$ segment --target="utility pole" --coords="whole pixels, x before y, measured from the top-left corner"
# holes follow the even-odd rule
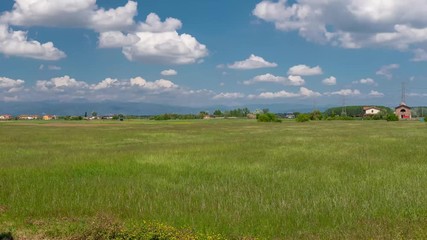
[[[402,86],[401,99],[401,103],[406,104],[406,87],[404,82],[402,82]]]
[[[341,116],[347,116],[346,105],[346,97],[347,96],[343,95],[343,100],[342,98],[343,102],[342,105],[342,109]]]

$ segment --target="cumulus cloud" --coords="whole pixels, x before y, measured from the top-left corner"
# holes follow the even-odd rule
[[[300,76],[296,76],[290,75],[288,78],[288,80],[287,85],[296,86],[300,86],[305,84],[305,80]]]
[[[171,18],[167,18],[163,23],[160,18],[157,14],[153,13],[150,13],[147,17],[145,22],[139,24],[137,28],[137,31],[144,32],[166,32],[175,31],[181,28],[182,27],[182,23],[179,19]]]
[[[381,67],[375,74],[383,76],[390,80],[393,76],[392,71],[399,68],[400,66],[397,64],[389,64],[391,65],[386,65]]]
[[[198,42],[195,38],[188,34],[182,34],[180,35],[176,32],[163,32],[159,33],[147,32],[139,32],[135,34],[140,40],[132,45],[123,47],[122,51],[128,60],[133,61],[140,61],[148,63],[182,64],[189,64],[197,62],[200,59],[208,55],[208,51],[205,45]]]
[[[265,60],[261,57],[251,54],[249,58],[245,60],[241,61],[236,61],[235,63],[227,65],[229,66],[227,67],[231,69],[246,70],[253,69],[266,68],[270,68],[277,67],[277,65],[276,63],[272,63]]]
[[[413,51],[414,52],[414,56],[412,60],[412,61],[417,62],[423,61],[427,61],[427,51],[423,49],[418,48]]]
[[[354,90],[352,89],[342,89],[338,91],[325,93],[325,95],[332,95],[349,96],[354,96],[359,95],[361,94],[359,90],[355,89]]]
[[[50,80],[40,80],[36,82],[36,87],[38,90],[45,91],[55,91],[62,92],[66,90],[64,89],[71,89],[69,88],[76,89],[87,88],[90,86],[85,82],[81,81],[77,81],[77,80],[67,75],[64,75],[66,76],[53,78]]]
[[[220,93],[214,96],[213,95],[213,99],[233,99],[244,98],[245,96],[244,94],[236,92],[232,92],[228,93],[229,92],[225,93]]]
[[[326,85],[333,86],[331,85],[336,85],[337,82],[335,77],[333,76],[330,77],[323,80],[322,81],[323,84]]]
[[[374,97],[382,97],[385,95],[383,93],[373,90],[371,90],[369,94],[369,96]]]
[[[257,95],[249,95],[248,98],[255,99],[266,99],[285,98],[298,98],[317,97],[323,95],[319,93],[304,87],[301,87],[299,91],[300,92],[288,92],[284,90],[277,92],[264,92]]]
[[[322,69],[318,66],[314,67],[310,67],[306,65],[297,65],[292,67],[288,70],[288,74],[290,75],[309,76],[315,75],[319,75],[323,74],[323,73]]]
[[[376,81],[370,78],[364,78],[366,79],[361,79],[358,81],[357,82],[361,84],[370,85],[377,85],[377,83],[375,82]]]
[[[167,69],[169,70],[165,70],[161,71],[161,75],[166,76],[174,76],[178,74],[176,70],[172,69]]]
[[[52,42],[42,43],[27,38],[27,33],[23,31],[14,31],[4,24],[0,24],[0,52],[8,56],[13,56],[29,58],[44,60],[58,60],[62,58],[66,57],[65,53],[55,47]]]
[[[298,76],[292,76],[292,75],[288,77],[276,76],[269,73],[265,74],[256,76],[250,80],[244,81],[243,84],[248,85],[250,85],[258,83],[276,83],[285,85],[296,86],[300,86],[305,84],[305,81],[302,77]]]
[[[134,21],[133,19],[137,14],[137,3],[133,1],[128,1],[128,3],[124,6],[119,7],[115,9],[111,9],[107,10],[101,8],[95,11],[95,13],[89,16],[89,26],[93,29],[100,32],[102,31],[121,30],[128,28],[134,25]]]
[[[278,30],[285,31],[297,31],[299,35],[309,41],[347,48],[380,47],[386,47],[403,50],[427,43],[427,16],[425,13],[427,10],[427,2],[423,0],[389,1],[346,0],[334,1],[298,0],[294,3],[284,0],[272,1],[274,0],[264,0],[257,4],[252,13],[258,18],[267,22],[273,23]],[[426,50],[426,46],[422,49]]]
[[[107,78],[102,81],[96,84],[93,84],[91,87],[91,89],[97,90],[102,89],[104,89],[121,85],[121,84],[118,79]]]
[[[5,89],[16,89],[22,87],[26,81],[18,79],[16,80],[5,77],[0,77],[0,88]]]
[[[137,77],[135,78],[131,78],[130,81],[131,86],[137,86],[137,87],[150,90],[169,89],[177,88],[179,86],[168,80],[162,79],[151,82],[147,81],[141,77]]]
[[[137,3],[134,1],[129,1],[123,6],[113,9],[106,10],[98,7],[95,0],[63,0],[59,1],[43,0],[16,0],[12,10],[4,13],[0,17],[0,21],[11,25],[24,26],[37,26],[60,27],[77,27],[93,29],[97,31],[105,31],[120,30],[128,28],[134,25],[134,18],[137,13]]]
[[[132,45],[140,41],[140,38],[134,34],[128,33],[130,34],[123,34],[122,32],[118,31],[111,31],[107,32],[104,32],[100,33],[99,38],[99,47],[102,48],[119,48]]]
[[[101,32],[99,36],[99,46],[102,48],[122,48],[122,52],[129,61],[139,61],[151,64],[190,64],[199,62],[209,54],[206,46],[198,42],[196,38],[189,34],[180,34],[176,31],[182,27],[181,21],[174,18],[167,18],[163,23],[159,16],[154,13],[150,13],[145,22],[137,24],[134,30],[130,31],[126,34],[121,31],[115,31]]]
[[[148,15],[145,22],[136,23],[134,19],[137,14],[137,2],[130,0],[123,6],[109,9],[101,8],[96,4],[96,0],[63,0],[59,1],[43,0],[16,0],[12,10],[0,14],[0,22],[4,25],[58,27],[70,27],[91,29],[100,33],[99,38],[99,48],[121,48],[125,57],[131,61],[141,61],[147,63],[174,64],[189,64],[199,62],[209,54],[206,46],[200,43],[192,36],[188,34],[178,34],[176,30],[182,27],[181,20],[173,18],[167,18],[162,22],[159,16],[154,13]],[[23,56],[47,60],[55,60],[65,57],[64,53],[53,47],[52,43],[41,44],[34,41],[26,41],[26,37],[21,36],[18,39],[19,47],[2,44],[5,48],[0,51],[8,55]],[[17,34],[25,35],[25,33],[17,32]],[[0,37],[0,43],[4,42]],[[14,40],[15,46],[18,41]]]

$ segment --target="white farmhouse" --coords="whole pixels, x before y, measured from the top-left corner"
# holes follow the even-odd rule
[[[372,107],[368,106],[367,107],[363,107],[364,113],[366,115],[375,115],[380,113],[381,111],[382,110],[376,107]]]

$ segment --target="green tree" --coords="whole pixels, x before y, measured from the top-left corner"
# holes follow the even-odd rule
[[[310,115],[308,114],[300,114],[296,117],[296,121],[299,122],[306,122],[310,120]]]
[[[321,120],[322,118],[322,113],[318,110],[314,110],[314,111],[310,113],[310,120]]]
[[[282,122],[282,120],[278,118],[276,114],[270,113],[263,113],[261,114],[257,114],[257,118],[258,122]]]
[[[223,112],[222,114],[221,110],[218,109],[214,111],[213,115],[216,116],[223,116]]]
[[[387,121],[398,121],[399,120],[397,115],[393,114],[388,114],[386,118]]]

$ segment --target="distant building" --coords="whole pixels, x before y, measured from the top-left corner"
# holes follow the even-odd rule
[[[285,113],[285,118],[290,119],[294,119],[295,117],[294,113],[292,112],[289,112]]]
[[[395,108],[395,113],[398,117],[400,119],[412,119],[411,112],[411,108],[408,106],[403,102],[400,105]]]
[[[375,115],[380,113],[381,111],[381,109],[376,107],[366,106],[364,108],[363,106],[364,115]]]
[[[21,120],[35,120],[39,119],[39,116],[37,115],[22,115],[18,116],[18,119]]]
[[[41,118],[44,120],[51,120],[56,119],[56,116],[54,115],[45,115]]]
[[[247,113],[247,118],[250,119],[256,119],[256,114],[250,113],[248,115]]]
[[[4,115],[0,115],[0,120],[10,120],[14,118],[10,115],[6,114]]]

